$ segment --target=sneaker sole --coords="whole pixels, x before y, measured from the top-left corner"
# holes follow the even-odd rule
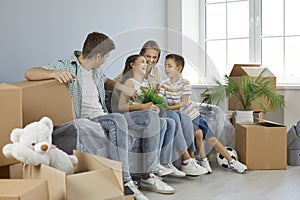
[[[242,174],[246,172],[247,170],[246,168],[245,170],[241,172],[242,171],[235,170],[239,173]]]
[[[154,188],[147,185],[144,185],[141,181],[140,185],[142,189],[152,191],[163,194],[174,194],[175,192],[175,190],[169,191],[163,190],[159,190]]]
[[[186,177],[186,175],[182,175],[174,174],[170,174],[171,176],[176,177],[183,178],[181,177]]]
[[[171,172],[167,172],[169,173],[160,174],[162,173],[157,173],[157,176],[161,177],[164,176],[171,175],[173,173]]]
[[[183,171],[187,174],[185,175],[192,176],[197,176],[207,174],[207,172],[202,172],[198,173]]]

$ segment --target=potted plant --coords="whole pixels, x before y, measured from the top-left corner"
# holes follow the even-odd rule
[[[224,77],[224,84],[217,80],[216,81],[217,86],[215,87],[206,89],[201,95],[202,99],[203,97],[202,103],[213,104],[217,105],[221,102],[227,97],[231,97],[235,99],[239,102],[239,110],[244,111],[251,111],[251,106],[252,102],[256,101],[260,108],[261,108],[265,111],[274,110],[278,108],[283,108],[285,105],[285,101],[282,95],[278,93],[271,88],[272,81],[267,77],[263,76],[267,69],[265,67],[259,74],[256,79],[252,79],[249,75],[245,74],[242,77],[240,82],[238,82],[230,76],[226,75]],[[266,100],[266,102],[262,100],[262,98]]]

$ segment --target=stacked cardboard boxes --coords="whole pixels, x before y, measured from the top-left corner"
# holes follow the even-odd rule
[[[6,158],[2,153],[2,149],[5,144],[10,143],[10,134],[13,128],[21,128],[34,121],[37,121],[44,116],[48,116],[53,120],[54,126],[75,119],[71,96],[66,85],[61,85],[55,80],[46,80],[44,81],[25,81],[9,84],[0,84],[0,151],[0,166],[3,166],[16,163],[16,160]]]
[[[24,167],[14,159],[7,159],[2,153],[2,149],[5,144],[10,143],[10,134],[13,128],[21,128],[31,122],[40,120],[41,117],[46,116],[50,117],[53,121],[54,125],[62,124],[75,118],[71,97],[67,86],[59,84],[56,80],[46,80],[44,81],[26,81],[10,84],[0,84],[0,151],[0,199],[44,200],[53,199],[70,199],[74,200],[79,199],[124,199],[124,194],[122,174],[122,166],[119,162],[83,153],[75,152],[79,160],[79,164],[76,168],[76,173],[68,176],[63,172],[48,166],[43,165],[37,166],[28,166]],[[125,197],[129,199],[133,199],[132,194]]]

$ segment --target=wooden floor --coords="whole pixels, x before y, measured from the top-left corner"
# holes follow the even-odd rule
[[[174,187],[176,191],[175,194],[169,195],[160,194],[143,190],[143,192],[150,200],[169,200],[173,199],[180,200],[184,199],[189,200],[196,200],[200,199],[205,200],[300,200],[300,166],[288,166],[287,170],[256,170],[248,171],[244,174],[239,174],[236,172],[229,169],[224,169],[220,167],[214,162],[212,165],[213,173],[195,177],[176,178],[174,177],[165,177],[164,181]]]

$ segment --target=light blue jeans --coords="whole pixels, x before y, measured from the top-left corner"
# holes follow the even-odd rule
[[[63,150],[69,154],[72,154],[73,149],[84,152],[112,159],[121,162],[123,167],[123,178],[125,182],[131,180],[131,177],[129,173],[128,158],[129,147],[128,144],[128,134],[127,123],[124,116],[118,113],[110,114],[97,117],[91,120],[90,119],[80,118],[74,120],[54,127],[54,130],[52,135],[53,143]]]
[[[158,163],[165,164],[173,163],[172,162],[172,153],[174,137],[175,135],[175,131],[176,125],[174,120],[170,118],[160,118],[160,135],[159,148],[158,159]]]
[[[175,132],[173,148],[172,160],[174,161],[178,159],[181,155],[182,151],[187,149],[190,152],[195,152],[196,150],[194,142],[194,134],[193,125],[191,120],[189,116],[181,112],[171,110],[167,110],[169,111],[166,111],[166,116],[169,118],[173,119],[175,122]]]
[[[159,117],[157,113],[151,110],[141,110],[139,111],[127,112],[123,114],[126,120],[128,126],[129,142],[129,169],[131,174],[143,174],[152,172],[154,174],[157,170],[157,157],[159,145],[160,135],[160,124]]]
[[[128,130],[128,126],[125,118],[122,114],[118,113],[108,113],[110,114],[103,115],[92,119],[92,121],[100,123],[107,135],[110,141],[108,150],[109,152],[109,158],[122,162],[123,168],[123,174],[124,182],[131,180],[131,177],[129,171],[128,155],[129,151],[129,145],[128,143],[129,139]]]

